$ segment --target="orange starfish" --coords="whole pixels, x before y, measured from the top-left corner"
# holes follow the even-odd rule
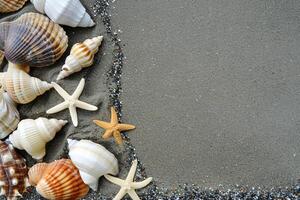
[[[115,107],[111,107],[111,123],[98,120],[93,120],[94,123],[104,129],[106,130],[102,136],[103,139],[107,139],[113,136],[117,144],[122,144],[123,142],[122,136],[121,135],[121,131],[126,131],[130,130],[135,129],[135,126],[130,124],[120,124],[118,121],[117,113],[116,112],[114,108]]]

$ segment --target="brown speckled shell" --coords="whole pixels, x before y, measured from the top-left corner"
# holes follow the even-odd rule
[[[62,27],[50,20],[46,17],[40,14],[34,13],[27,13],[22,15],[14,21],[10,22],[4,22],[0,24],[0,39],[4,44],[4,50],[6,59],[11,62],[16,64],[23,65],[28,65],[31,67],[40,67],[52,65],[56,61],[61,57],[67,48],[68,44],[68,38],[65,32]]]
[[[0,13],[4,13],[13,12],[18,10],[23,7],[27,0],[0,0]]]
[[[78,170],[75,166],[70,159],[61,159],[48,164],[44,163],[37,164],[32,167],[29,171],[28,175],[29,177],[29,181],[32,185],[36,187],[37,192],[45,198],[47,199],[68,200],[74,200],[79,199],[85,196],[89,190],[89,188],[82,180],[80,174]]]
[[[0,142],[0,176],[1,194],[6,196],[9,200],[15,199],[20,196],[26,190],[26,186],[28,186],[28,181],[27,174],[28,170],[26,166],[25,160],[15,151],[12,145],[9,145],[1,141]]]

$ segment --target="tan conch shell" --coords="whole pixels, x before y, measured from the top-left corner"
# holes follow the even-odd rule
[[[24,104],[28,103],[32,101],[38,96],[43,94],[54,86],[46,82],[34,77],[32,77],[16,66],[15,66],[11,63],[9,63],[8,71],[3,73],[0,73],[0,82],[9,95],[15,102],[20,104]]]
[[[14,21],[10,22],[4,22],[0,24],[0,39],[4,44],[4,50],[6,59],[11,62],[16,64],[23,65],[28,65],[31,67],[40,67],[52,65],[56,61],[61,57],[67,48],[68,44],[68,38],[63,28],[56,24],[48,18],[40,14],[36,13],[27,13],[22,15]]]
[[[61,130],[61,128],[68,122],[64,120],[50,119],[40,117],[36,120],[30,119],[26,119],[21,121],[18,126],[18,129],[12,133],[9,137],[9,141],[11,142],[13,146],[21,150],[25,150],[29,154],[35,159],[40,160],[45,156],[46,152],[46,143],[52,140],[55,136],[57,132]]]
[[[23,7],[27,0],[0,0],[0,13],[4,13],[13,12],[18,10]]]
[[[26,187],[30,186],[28,181],[27,174],[28,170],[26,164],[25,159],[20,156],[15,150],[12,145],[9,145],[1,141],[0,142],[0,181],[1,193],[0,195],[5,195],[8,200],[18,199],[17,198],[17,197],[21,197],[23,192],[25,192],[26,188]]]
[[[67,159],[61,159],[48,164],[46,163],[40,163],[33,166],[29,171],[28,175],[30,184],[36,187],[37,192],[42,196],[47,199],[55,200],[74,200],[79,199],[85,196],[88,192],[89,188],[82,180],[79,173],[78,169],[74,165],[71,160]]]
[[[0,88],[0,139],[2,139],[4,138],[17,128],[18,122],[19,124],[20,118],[19,113],[16,107],[16,105],[8,95],[6,92],[5,94],[3,88]]]
[[[83,68],[90,67],[93,63],[95,53],[98,51],[100,45],[101,45],[103,38],[103,36],[99,36],[97,37],[93,37],[95,38],[85,40],[83,43],[76,43],[72,48],[70,54],[66,59],[65,63],[62,68],[62,70],[59,74],[56,80],[60,80],[74,73],[79,71]]]

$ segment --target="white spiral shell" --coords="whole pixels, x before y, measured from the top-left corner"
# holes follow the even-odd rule
[[[40,160],[45,156],[46,152],[46,143],[52,140],[55,136],[57,132],[61,130],[61,128],[68,122],[64,120],[50,119],[40,117],[36,120],[30,119],[26,119],[21,121],[18,126],[18,129],[12,133],[9,137],[9,141],[11,142],[13,146],[21,150],[25,150],[29,154],[35,159]]]
[[[99,36],[97,37],[93,37],[95,38],[85,40],[83,43],[76,43],[72,48],[70,54],[66,59],[65,63],[62,68],[61,72],[58,75],[57,80],[60,80],[74,73],[79,71],[83,68],[89,67],[93,64],[94,58],[95,53],[98,51],[100,45],[101,45],[103,38],[103,36]]]
[[[55,22],[59,24],[65,25],[73,27],[90,27],[95,25],[94,21],[92,20],[90,16],[86,11],[86,10],[79,0],[31,0],[31,1],[35,7],[39,12],[44,13],[51,19]]]
[[[115,156],[104,147],[101,145],[88,140],[81,140],[79,141],[68,139],[69,149],[69,155],[72,161],[79,170],[81,177],[85,184],[89,185],[92,189],[96,191],[98,187],[98,179],[102,176],[106,174],[110,174],[115,175],[119,172],[118,162]]]

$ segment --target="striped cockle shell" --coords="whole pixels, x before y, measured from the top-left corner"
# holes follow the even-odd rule
[[[86,11],[86,10],[79,0],[31,0],[35,7],[39,12],[44,13],[52,20],[57,23],[73,27],[90,27],[95,25],[94,21],[92,20],[90,16]]]
[[[0,88],[0,139],[2,139],[9,135],[10,133],[16,129],[20,119],[19,113],[16,107],[16,105],[13,101],[9,96],[8,94],[4,92],[3,88]]]
[[[68,139],[69,149],[69,155],[73,163],[78,168],[83,181],[91,187],[95,192],[98,187],[98,179],[102,176],[108,174],[116,175],[119,171],[118,162],[115,156],[104,147],[101,145],[88,140],[80,140],[80,141]]]
[[[67,48],[68,44],[68,38],[63,28],[56,24],[48,18],[40,14],[36,13],[27,13],[22,15],[14,21],[10,22],[4,22],[0,24],[0,41],[4,43],[4,50],[6,59],[11,62],[16,64],[23,65],[28,65],[31,67],[40,67],[52,65],[56,61],[61,57]]]
[[[103,38],[103,36],[99,36],[91,39],[88,39],[81,43],[76,43],[72,48],[70,54],[66,59],[65,63],[62,68],[62,69],[57,78],[57,80],[60,80],[74,73],[79,71],[83,68],[89,67],[93,64],[94,58],[95,53],[98,51],[100,45],[101,45]]]
[[[33,166],[29,171],[28,175],[30,184],[36,187],[37,192],[42,196],[47,199],[55,200],[74,200],[79,199],[83,197],[88,193],[89,189],[87,185],[83,182],[81,178],[78,170],[72,162],[71,160],[67,159],[61,159],[48,164],[46,163],[40,163]]]
[[[0,13],[4,13],[13,12],[18,10],[23,7],[27,0],[0,0]]]
[[[18,67],[11,63],[9,63],[8,71],[6,72],[0,73],[0,83],[7,92],[10,97],[17,103],[21,104],[25,104],[30,102],[40,95],[44,94],[47,91],[53,87],[52,85],[46,82],[34,77],[32,77],[22,70],[18,68]]]
[[[1,195],[5,195],[8,200],[14,200],[21,196],[24,191],[25,193],[26,187],[30,186],[29,185],[27,174],[28,170],[26,164],[25,159],[20,156],[14,149],[13,146],[4,142],[0,141],[0,179]]]
[[[40,160],[45,156],[46,152],[46,143],[52,140],[55,136],[67,122],[66,120],[49,119],[40,117],[34,120],[30,119],[21,120],[16,131],[15,131],[9,136],[9,140],[16,149],[24,150],[29,154],[35,159]]]

